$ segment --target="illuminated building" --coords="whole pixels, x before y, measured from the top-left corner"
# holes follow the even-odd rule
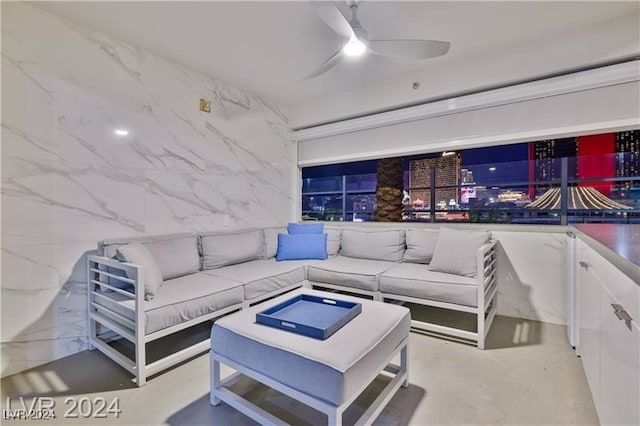
[[[473,173],[474,172],[465,168],[461,168],[461,183],[464,184],[471,184],[475,183]]]
[[[568,178],[576,177],[585,181],[580,183],[580,187],[591,187],[608,196],[611,194],[612,182],[590,181],[585,179],[599,179],[628,176],[640,176],[640,131],[634,130],[615,133],[602,134],[555,140],[548,140],[530,143],[530,159],[535,160],[530,167],[530,180],[543,181],[559,180],[561,176],[561,164],[558,159],[562,157],[576,157],[575,161],[569,161]],[[631,188],[633,182],[629,181],[620,184],[620,191],[623,192]],[[547,190],[551,186],[541,185],[537,187],[537,195]],[[533,185],[529,191],[533,196]]]
[[[615,174],[615,159],[614,155],[616,147],[616,133],[603,134],[584,136],[578,137],[577,148],[577,177],[582,180],[579,185],[581,187],[590,187],[607,196],[611,195],[612,182],[602,181],[589,181],[584,179],[592,179],[613,178]]]
[[[620,177],[631,176],[636,177],[640,176],[640,130],[620,132],[616,133],[616,159],[615,176]],[[622,198],[632,198],[629,193],[633,186],[633,181],[619,182],[619,196]],[[640,183],[636,183],[636,187],[640,186]]]
[[[459,194],[458,187],[461,182],[461,164],[462,160],[459,152],[451,155],[409,161],[409,192],[412,202],[419,199],[424,202],[425,206],[429,205],[431,198],[431,169],[435,168],[435,187],[441,187],[446,186],[447,188],[436,189],[435,199],[436,203],[441,202],[449,203],[453,199],[455,203],[459,203]]]
[[[522,200],[527,198],[527,195],[521,191],[514,191],[508,190],[503,192],[498,195],[498,200],[501,202],[513,202]]]
[[[546,140],[529,143],[530,161],[530,167],[529,174],[530,180],[541,181],[559,181],[561,178],[561,162],[559,159],[563,157],[575,157],[577,154],[577,138],[566,138],[562,139]],[[544,192],[550,188],[550,185],[537,185],[537,193],[532,184],[529,190],[531,199]],[[575,176],[575,164],[570,166],[569,176]]]
[[[611,199],[607,197],[592,187],[569,187],[567,195],[568,197],[567,201],[568,209],[573,210],[577,209],[582,210],[606,210],[611,209],[624,210],[631,209],[631,207]],[[556,187],[550,189],[533,202],[526,207],[532,209],[553,209],[557,210],[561,209],[561,192],[560,188]]]

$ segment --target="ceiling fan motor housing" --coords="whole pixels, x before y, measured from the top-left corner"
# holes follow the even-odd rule
[[[354,34],[357,39],[366,44],[368,37],[367,31],[363,28],[362,27],[357,19],[355,21],[355,26],[353,19],[350,23],[351,26]]]

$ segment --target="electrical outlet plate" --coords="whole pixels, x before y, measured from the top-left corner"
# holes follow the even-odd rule
[[[200,98],[200,111],[210,113],[211,111],[211,101],[209,101],[204,98]]]

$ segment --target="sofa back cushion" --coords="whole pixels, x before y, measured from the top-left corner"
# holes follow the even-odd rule
[[[340,253],[341,236],[341,230],[337,228],[325,228],[324,231],[327,235],[327,252],[328,256],[334,256]]]
[[[427,264],[431,262],[435,249],[439,234],[438,229],[430,229],[410,228],[406,230],[406,250],[404,254],[404,261],[408,263],[414,263]]]
[[[152,254],[144,244],[136,243],[132,243],[120,246],[117,250],[116,258],[123,262],[135,264],[143,268],[144,279],[143,284],[144,286],[145,300],[149,301],[153,299],[157,291],[163,283],[163,277],[160,269]],[[130,275],[129,278],[135,278]]]
[[[356,258],[400,262],[403,258],[405,247],[405,235],[404,230],[400,229],[370,230],[363,230],[341,229],[341,255]]]
[[[198,236],[203,260],[203,269],[212,269],[245,262],[262,258],[264,250],[264,245],[263,241],[264,237],[263,230],[244,230],[242,231],[227,233],[212,233],[202,234]]]
[[[189,235],[180,238],[162,239],[156,239],[144,244],[149,250],[158,265],[162,274],[163,280],[167,280],[198,272],[200,268],[200,259],[198,249],[197,239],[195,235]]]
[[[143,244],[155,240],[161,240],[179,238],[190,236],[195,238],[195,234],[189,233],[178,233],[174,234],[154,235],[124,238],[115,238],[98,241],[97,246],[97,253],[99,256],[103,256],[116,259],[117,248],[123,245],[134,243],[139,243]]]
[[[122,238],[105,240],[98,242],[98,254],[106,257],[115,258],[116,254],[118,248],[125,245],[138,243],[145,245],[153,257],[161,272],[163,280],[175,278],[193,273],[198,272],[200,268],[200,260],[196,235],[188,233],[182,233],[178,234],[170,234],[154,236],[146,236],[130,238]]]
[[[264,259],[270,259],[275,257],[277,253],[278,245],[278,233],[287,233],[287,228],[283,226],[284,227],[277,227],[267,228],[263,229],[264,238],[263,255]]]
[[[479,248],[490,241],[491,235],[489,231],[460,230],[443,227],[440,230],[433,257],[428,269],[435,271],[470,277],[476,277],[477,273],[477,252]]]

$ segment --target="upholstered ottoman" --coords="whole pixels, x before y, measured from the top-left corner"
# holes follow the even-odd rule
[[[217,405],[222,400],[262,424],[268,423],[279,424],[284,422],[223,386],[234,381],[238,374],[243,374],[327,414],[329,425],[342,425],[342,413],[383,370],[396,375],[360,419],[364,423],[372,422],[400,387],[408,385],[407,355],[408,339],[411,322],[409,310],[400,306],[307,289],[300,289],[269,301],[227,316],[215,322],[211,335],[211,405]],[[299,294],[309,294],[329,298],[362,303],[362,312],[326,340],[320,340],[256,323],[256,314]],[[220,363],[226,364],[239,372],[224,380],[220,380]],[[399,352],[401,360],[400,367],[389,363]]]

